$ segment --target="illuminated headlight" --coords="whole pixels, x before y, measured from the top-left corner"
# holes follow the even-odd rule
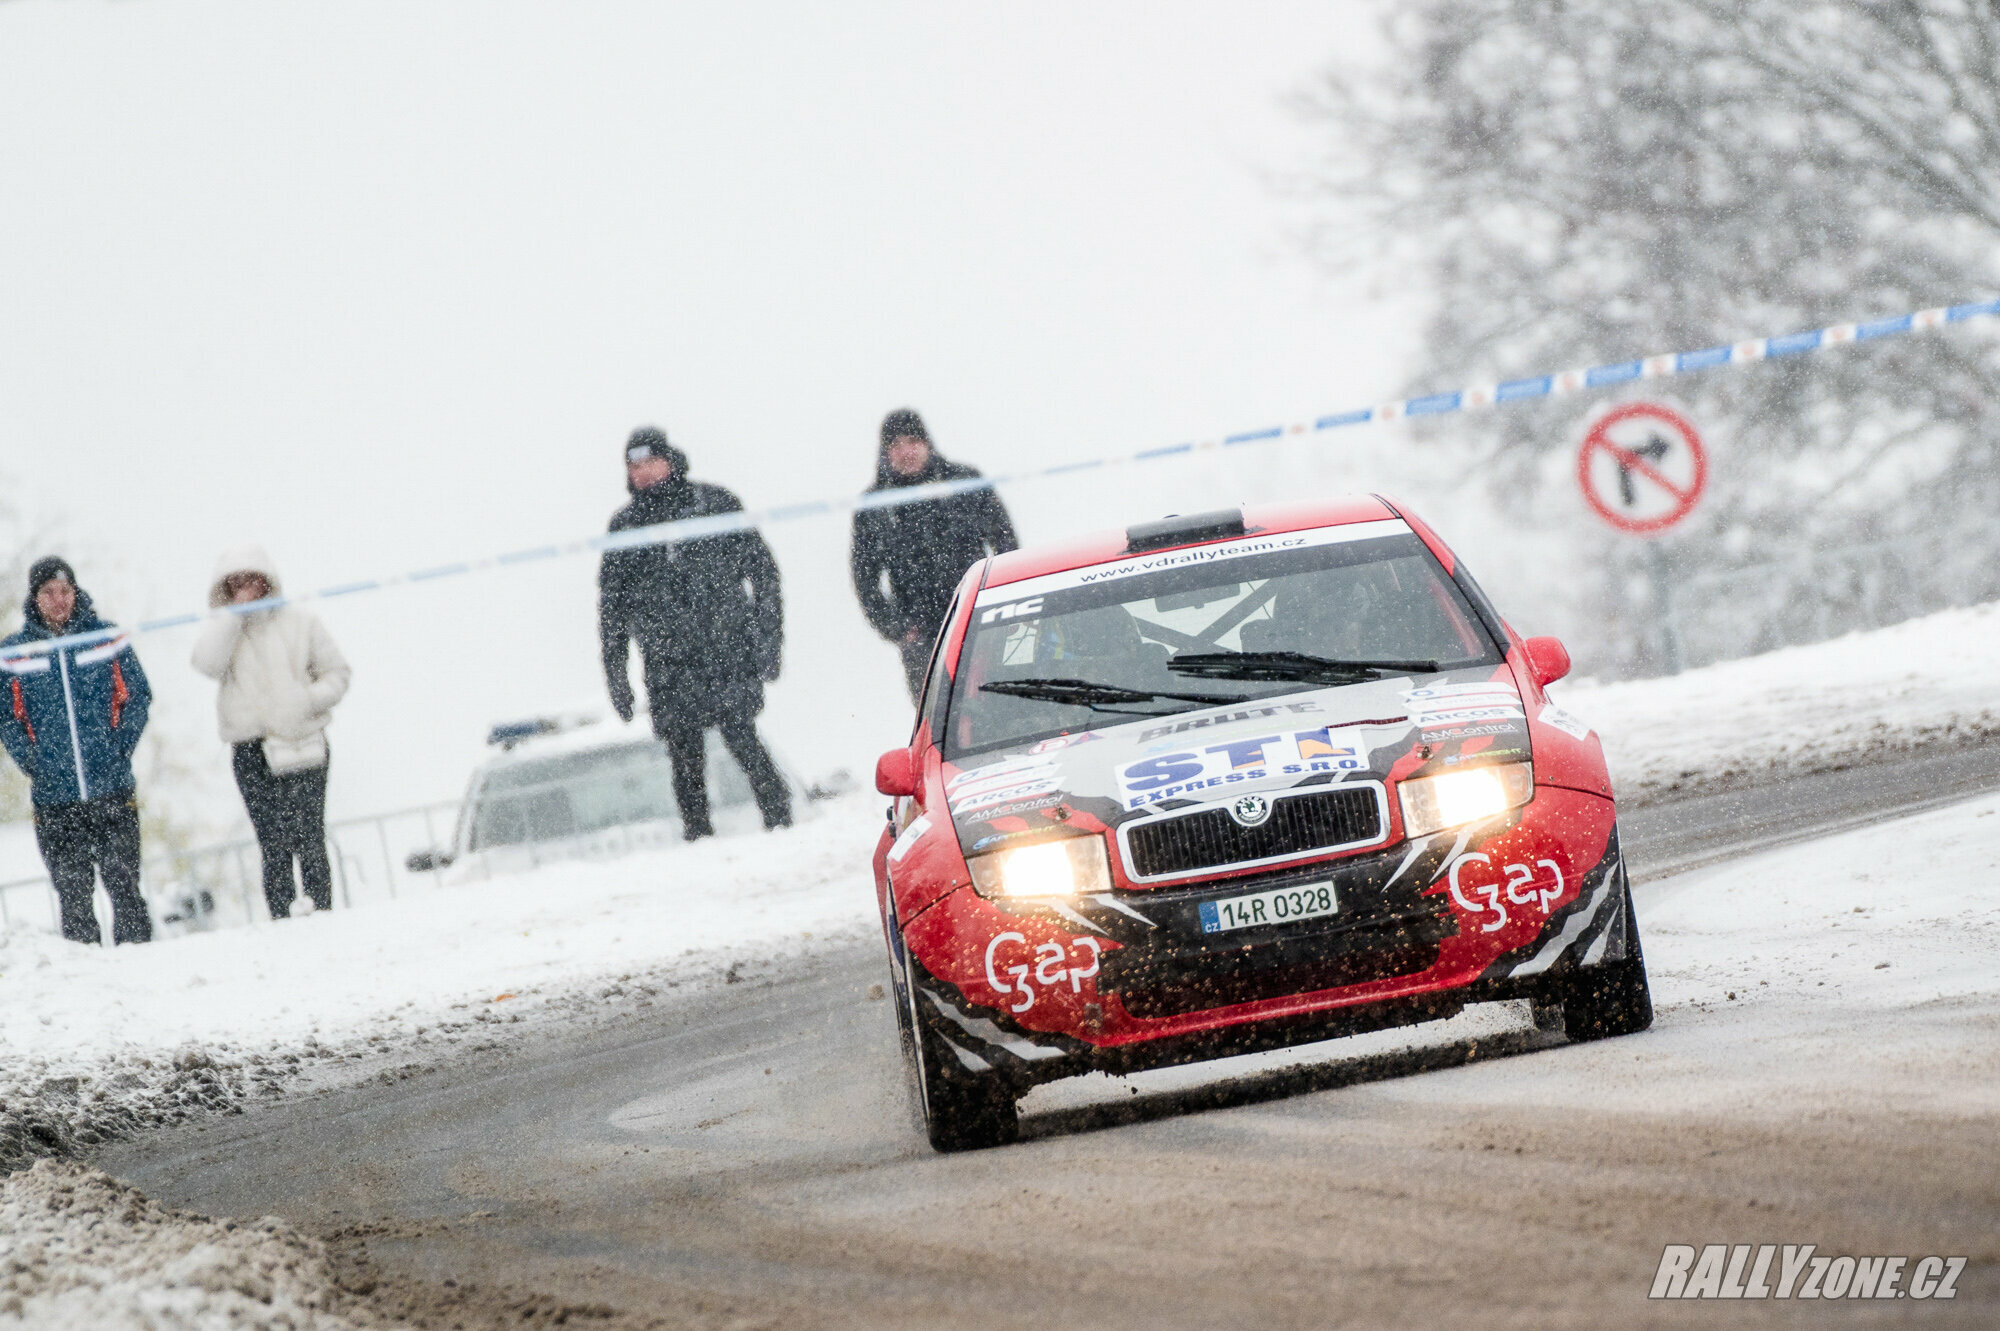
[[[976,890],[984,897],[1010,899],[1065,897],[1111,891],[1108,860],[1102,836],[1070,836],[1059,840],[1047,841],[972,857],[968,863]]]
[[[1516,763],[1467,769],[1399,783],[1405,836],[1415,837],[1485,818],[1529,802],[1534,790],[1532,763]]]

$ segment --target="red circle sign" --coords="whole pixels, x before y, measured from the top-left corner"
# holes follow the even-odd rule
[[[1690,422],[1670,408],[1655,403],[1629,403],[1613,409],[1591,426],[1578,458],[1578,480],[1588,505],[1609,524],[1628,533],[1647,534],[1663,531],[1684,519],[1698,502],[1706,482],[1707,461],[1699,435]]]

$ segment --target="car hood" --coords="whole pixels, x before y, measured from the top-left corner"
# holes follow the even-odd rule
[[[1107,826],[1199,805],[1228,803],[1247,793],[1428,774],[1475,762],[1524,760],[1531,752],[1522,699],[1506,667],[1481,668],[1304,690],[1242,704],[1176,713],[1055,737],[1002,753],[982,754],[945,766],[946,796],[962,847],[968,855],[1067,826]]]

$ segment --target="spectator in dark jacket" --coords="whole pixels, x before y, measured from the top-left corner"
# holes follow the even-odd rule
[[[686,839],[712,834],[705,776],[705,731],[714,727],[749,779],[767,829],[791,824],[790,791],[754,726],[764,703],[763,684],[779,677],[782,647],[782,610],[778,568],[760,532],[749,530],[606,551],[600,570],[600,627],[603,662],[611,700],[621,718],[629,720],[634,710],[628,643],[637,642],[655,733],[666,742]],[[613,533],[696,517],[739,512],[743,505],[728,489],[689,480],[687,457],[656,427],[642,427],[632,433],[624,452],[632,501],[610,521]]]
[[[919,697],[931,648],[958,583],[973,562],[1018,548],[1018,542],[1008,514],[990,486],[930,499],[861,510],[854,517],[851,561],[855,589],[871,626],[900,650],[912,701]],[[977,469],[947,460],[935,450],[922,418],[913,409],[892,411],[882,422],[876,476],[870,494],[938,482],[979,478]]]
[[[67,562],[50,556],[31,566],[23,629],[0,642],[0,676],[6,691],[0,710],[0,742],[31,783],[37,842],[60,902],[62,934],[73,941],[96,944],[101,937],[92,902],[95,880],[100,875],[113,906],[113,937],[117,943],[149,941],[154,931],[139,889],[141,846],[131,757],[148,719],[151,688],[127,637],[98,616]],[[70,635],[96,635],[87,641],[27,650]]]

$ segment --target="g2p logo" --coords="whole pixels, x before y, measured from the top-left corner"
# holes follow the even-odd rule
[[[1056,941],[1044,941],[1036,946],[1026,961],[1015,964],[999,961],[997,955],[1005,944],[1014,943],[1025,949],[1028,941],[1020,932],[1008,931],[993,936],[985,951],[985,977],[990,987],[1004,995],[1018,995],[1019,1001],[1011,1003],[1009,1011],[1022,1014],[1034,1006],[1037,988],[1051,988],[1067,981],[1074,993],[1080,992],[1082,982],[1098,974],[1101,943],[1096,937],[1082,936],[1072,938],[1067,949]],[[1079,947],[1088,951],[1088,969],[1077,964],[1075,954]]]
[[[1559,865],[1551,859],[1537,859],[1532,864],[1514,863],[1501,866],[1502,879],[1468,886],[1461,876],[1468,865],[1479,864],[1492,868],[1491,858],[1481,851],[1459,855],[1451,863],[1447,879],[1451,896],[1459,907],[1477,915],[1492,914],[1494,919],[1481,922],[1481,932],[1490,933],[1503,928],[1508,922],[1507,902],[1517,906],[1538,905],[1545,915],[1566,890],[1566,882]],[[1537,882],[1537,870],[1546,868],[1550,878]]]

